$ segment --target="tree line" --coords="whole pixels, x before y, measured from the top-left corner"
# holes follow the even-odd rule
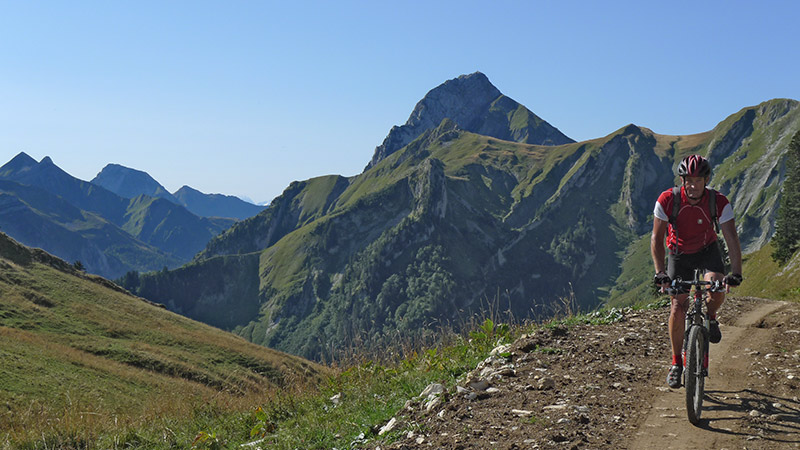
[[[786,174],[782,189],[781,200],[777,215],[775,234],[772,241],[774,249],[772,255],[773,259],[782,265],[786,264],[800,247],[800,130],[794,135],[789,147],[785,163],[786,167]]]

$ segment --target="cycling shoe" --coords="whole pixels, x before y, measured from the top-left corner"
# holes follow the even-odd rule
[[[722,337],[721,332],[719,328],[719,324],[717,320],[709,320],[709,341],[716,344],[720,342]]]
[[[670,388],[676,389],[681,387],[681,377],[683,368],[679,365],[672,365],[668,373],[667,378],[667,383]]]

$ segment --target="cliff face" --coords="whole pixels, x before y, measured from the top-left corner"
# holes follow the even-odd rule
[[[712,141],[708,145],[709,158],[715,168],[711,184],[729,197],[736,213],[743,249],[747,253],[758,250],[766,244],[774,233],[774,225],[780,197],[780,191],[785,175],[785,156],[792,137],[800,128],[799,103],[793,100],[776,99],[751,108],[746,108],[730,117],[714,129]]]
[[[449,119],[456,123],[461,129],[483,135],[516,142],[543,145],[557,145],[574,142],[574,141],[518,103],[502,94],[496,87],[492,85],[484,74],[477,72],[450,80],[432,90],[418,103],[406,123],[392,128],[382,144],[376,148],[374,155],[367,168],[368,169],[420,136],[424,131],[436,128],[445,118]]]

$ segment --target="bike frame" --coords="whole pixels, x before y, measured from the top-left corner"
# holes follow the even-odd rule
[[[700,418],[704,392],[704,379],[708,374],[709,334],[709,319],[703,308],[706,296],[711,292],[723,292],[725,288],[724,283],[717,281],[713,282],[702,280],[702,270],[696,270],[694,280],[690,282],[685,282],[679,279],[673,281],[671,287],[666,290],[673,296],[685,293],[692,294],[693,298],[691,309],[686,313],[683,350],[684,378],[684,385],[686,389],[686,398],[687,414],[691,423],[698,425]]]

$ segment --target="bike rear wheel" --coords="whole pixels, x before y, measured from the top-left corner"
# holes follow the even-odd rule
[[[703,365],[705,357],[705,337],[701,326],[693,326],[689,331],[686,352],[686,370],[684,371],[686,396],[686,405],[688,417],[690,422],[695,425],[699,423],[701,414],[704,392],[704,369]]]

